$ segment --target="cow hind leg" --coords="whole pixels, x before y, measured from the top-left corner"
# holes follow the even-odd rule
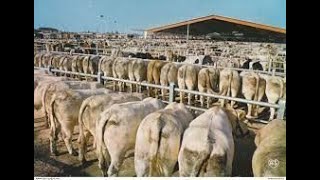
[[[193,95],[190,93],[188,93],[188,105],[191,105],[192,97]]]
[[[204,105],[204,96],[202,95],[200,95],[200,102],[202,108]]]
[[[79,160],[82,164],[83,163],[86,161],[85,156],[87,149],[87,144],[89,137],[89,132],[87,131],[83,132],[85,133],[80,133],[80,138],[79,136],[80,141],[79,146]]]
[[[252,109],[253,105],[251,104],[247,104],[248,108],[248,111],[246,117],[248,118],[252,118],[252,115],[251,117],[252,113]]]
[[[207,97],[207,108],[209,108],[210,107],[211,99],[210,97]]]
[[[136,92],[141,93],[142,93],[142,86],[141,85],[137,85],[137,87]]]
[[[122,160],[118,159],[111,159],[111,163],[108,170],[108,176],[110,177],[114,177],[118,176],[118,173],[120,169],[122,162]]]
[[[78,156],[78,153],[73,149],[72,142],[72,138],[73,130],[74,126],[68,123],[66,125],[62,126],[62,131],[66,132],[65,133],[64,141],[68,151],[70,155],[77,156]]]
[[[270,108],[270,115],[269,120],[273,120],[275,115],[275,108]],[[274,104],[277,102],[278,98],[274,98],[274,99],[269,98],[268,102]]]
[[[50,143],[50,151],[52,155],[56,156],[58,154],[57,149],[56,143],[58,139],[58,134],[59,134],[61,130],[61,126],[57,124],[57,126],[55,127],[51,127],[49,139]]]
[[[270,108],[270,115],[269,119],[270,121],[274,119],[275,113],[275,108]]]
[[[156,88],[154,88],[154,94],[155,98],[158,98],[158,89]]]
[[[184,103],[184,92],[180,92],[180,103]]]
[[[162,95],[162,100],[165,100],[166,93],[166,89],[161,89]]]
[[[151,87],[147,86],[147,93],[150,98],[151,96],[151,91],[152,91]]]
[[[116,91],[116,85],[117,85],[115,80],[114,82],[113,80],[113,91]]]

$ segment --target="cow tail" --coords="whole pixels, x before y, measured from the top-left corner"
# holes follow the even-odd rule
[[[213,88],[211,81],[211,79],[209,75],[209,70],[207,70],[205,74],[206,76],[206,85],[207,91],[211,94],[217,94],[213,91],[212,86]]]
[[[228,85],[227,96],[231,97],[231,95],[229,95],[231,91],[232,82],[233,76],[233,71],[230,71],[230,73],[228,79]]]
[[[91,58],[91,56],[89,56],[87,66],[87,73],[90,73],[88,72],[89,70],[89,65]]]
[[[57,123],[59,122],[56,122],[56,118],[54,109],[55,101],[55,97],[53,97],[53,99],[50,103],[50,107],[51,107],[49,111],[50,119],[48,116],[48,120],[49,119],[51,123],[50,124],[50,128],[52,131],[53,139],[56,139],[58,135],[57,136],[56,131]]]
[[[106,115],[104,119],[103,117],[96,125],[96,154],[98,158],[98,165],[101,170],[102,170],[104,174],[105,172],[103,171],[107,169],[109,165],[108,163],[109,163],[106,158],[109,154],[107,150],[106,146],[103,139],[104,135],[105,127],[111,115],[111,113],[109,110],[108,113],[103,114]],[[106,175],[105,173],[104,175]]]
[[[102,72],[101,65],[106,58],[104,57],[102,57],[99,61],[98,68],[98,72]]]
[[[79,112],[78,121],[79,127],[79,131],[78,142],[80,142],[81,138],[84,137],[83,127],[83,123],[82,118],[84,112],[89,105],[89,103],[87,102],[89,102],[87,98],[86,101],[85,99],[81,105]]]
[[[44,90],[43,96],[42,97],[42,101],[41,99],[42,103],[42,104],[44,111],[44,115],[46,124],[50,127],[50,124],[48,114],[46,110],[45,98],[47,93],[47,91],[50,86],[49,84],[48,87],[48,88]]]
[[[149,149],[149,154],[150,158],[149,165],[149,175],[150,177],[155,176],[160,176],[158,175],[162,174],[163,170],[162,168],[160,159],[158,157],[158,152],[160,145],[162,133],[162,129],[164,124],[163,121],[161,113],[157,119],[155,126],[153,126],[150,135],[151,141],[152,139]]]
[[[181,69],[183,70],[181,75],[180,73],[180,79],[184,80],[183,81],[183,85],[182,89],[186,89],[185,85],[186,87],[185,83],[185,79],[187,68],[187,67],[186,65],[184,69]],[[179,88],[180,88],[180,87],[179,86]]]
[[[255,93],[254,100],[257,101],[259,92],[259,88],[260,78],[258,74],[255,75],[256,81]]]

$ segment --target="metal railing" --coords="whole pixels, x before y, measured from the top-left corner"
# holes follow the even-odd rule
[[[101,71],[96,74],[98,75],[81,73],[78,72],[66,71],[55,69],[54,70],[52,66],[50,66],[46,68],[40,67],[34,67],[34,69],[39,69],[46,70],[51,73],[56,72],[68,74],[78,75],[83,76],[97,78],[98,83],[103,83],[103,80],[108,80],[127,83],[140,85],[141,86],[151,87],[156,88],[169,90],[169,101],[163,101],[162,99],[163,102],[168,103],[175,102],[176,93],[174,92],[179,92],[190,93],[196,95],[198,95],[220,99],[229,100],[237,102],[249,104],[256,105],[264,107],[275,108],[277,109],[277,119],[284,119],[285,110],[286,106],[286,100],[284,99],[280,99],[277,104],[268,103],[266,102],[256,101],[239,98],[232,97],[213,94],[205,93],[197,91],[193,91],[185,89],[176,88],[176,84],[172,83],[168,86],[157,85],[144,82],[139,82],[130,80],[122,79],[111,77],[103,76]],[[201,111],[205,111],[208,109],[204,108],[187,105],[186,106],[186,107],[194,110]],[[255,120],[264,123],[268,122],[269,121],[259,120]]]

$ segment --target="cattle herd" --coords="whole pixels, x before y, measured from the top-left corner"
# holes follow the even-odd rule
[[[243,108],[239,102],[222,99],[217,99],[180,91],[174,101],[167,104],[168,93],[166,88],[161,89],[135,84],[106,80],[102,83],[96,82],[97,78],[67,73],[34,69],[34,108],[42,113],[45,119],[46,125],[49,130],[50,152],[53,156],[58,154],[57,142],[60,138],[64,143],[70,155],[77,156],[82,164],[86,163],[86,155],[89,136],[93,137],[93,143],[99,168],[103,176],[118,176],[120,169],[126,158],[134,157],[134,169],[136,176],[171,176],[178,169],[180,176],[231,176],[235,150],[235,140],[245,138],[252,132],[248,127],[249,120],[259,117],[264,108],[250,104]],[[158,85],[162,87],[168,87],[170,83],[174,83],[179,89],[184,89],[223,96],[237,97],[257,101],[266,101],[270,103],[276,103],[281,99],[286,99],[286,81],[285,77],[264,73],[264,63],[242,58],[226,58],[222,60],[207,60],[197,55],[189,62],[179,62],[177,53],[173,51],[166,51],[162,58],[137,58],[135,53],[129,54],[118,48],[113,50],[110,56],[51,52],[34,52],[34,66],[38,67],[96,75],[101,71],[103,76]],[[270,108],[269,123],[255,133],[255,143],[257,147],[252,158],[252,168],[254,176],[286,176],[286,122],[275,118],[276,108]],[[185,104],[208,108],[205,112],[199,115],[190,110]],[[80,129],[77,142],[78,151],[75,150],[72,140],[75,128]],[[274,160],[278,160],[277,168],[269,164]],[[202,66],[198,64],[206,64],[210,66]],[[195,64],[196,59],[201,63]]]

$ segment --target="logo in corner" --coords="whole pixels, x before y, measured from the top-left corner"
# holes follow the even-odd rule
[[[275,168],[279,166],[279,162],[280,163],[278,159],[269,159],[268,164],[271,168]]]

